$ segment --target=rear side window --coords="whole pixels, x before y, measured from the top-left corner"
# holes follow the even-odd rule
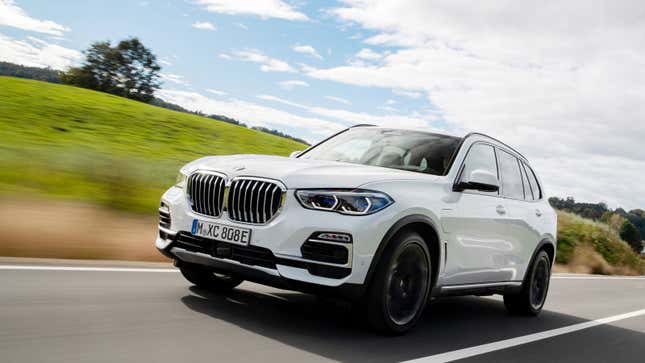
[[[533,200],[538,200],[542,198],[541,190],[536,177],[533,171],[527,164],[523,163],[525,169],[527,173],[531,189],[533,193]]]
[[[524,199],[529,201],[534,200],[532,189],[530,186],[525,167],[521,161],[520,162],[520,168],[522,176],[523,187],[524,191]]]
[[[522,175],[520,170],[518,161],[516,157],[502,150],[498,150],[498,155],[500,168],[500,172],[502,180],[502,190],[503,196],[516,199],[524,199],[524,191],[522,181]]]
[[[491,173],[499,178],[494,147],[490,145],[481,143],[477,143],[472,145],[464,161],[464,167],[462,171],[461,178],[463,180],[467,178],[473,170],[483,170]],[[479,193],[487,194],[498,195],[498,192],[481,192]]]

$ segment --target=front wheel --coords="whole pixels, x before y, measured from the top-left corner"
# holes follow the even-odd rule
[[[504,295],[504,303],[508,312],[512,314],[535,316],[541,312],[547,296],[551,272],[551,263],[549,258],[545,251],[540,251],[536,256],[534,261],[529,270],[520,292],[516,294],[508,294]]]
[[[215,291],[228,291],[234,288],[243,282],[244,280],[235,276],[216,273],[212,271],[195,266],[180,267],[181,274],[190,282],[201,288],[203,288]]]
[[[430,253],[422,237],[414,232],[407,232],[396,237],[387,248],[377,266],[376,274],[368,292],[367,311],[369,324],[378,331],[388,334],[402,334],[408,331],[417,323],[424,309],[431,285],[431,270]]]

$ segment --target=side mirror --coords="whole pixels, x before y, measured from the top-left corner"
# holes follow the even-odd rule
[[[293,151],[290,155],[289,157],[291,158],[295,158],[303,151]]]
[[[484,170],[476,169],[454,186],[453,191],[475,190],[485,192],[494,192],[498,191],[500,187],[499,182],[496,175]]]

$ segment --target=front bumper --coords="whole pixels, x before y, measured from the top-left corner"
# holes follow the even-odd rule
[[[173,187],[162,196],[162,203],[168,207],[171,221],[165,228],[160,226],[156,246],[164,254],[182,263],[192,263],[211,267],[217,270],[254,275],[253,281],[258,280],[257,276],[272,280],[271,286],[284,285],[279,287],[304,290],[297,285],[303,284],[323,288],[341,290],[348,286],[359,286],[364,285],[366,275],[379,244],[390,225],[384,222],[393,218],[388,210],[372,215],[364,216],[348,216],[335,213],[307,210],[301,207],[297,201],[292,190],[288,191],[284,205],[280,213],[269,223],[262,225],[245,224],[229,220],[225,212],[219,218],[195,214],[190,208],[182,189]],[[345,264],[329,263],[304,259],[301,252],[302,245],[313,233],[322,231],[329,231],[352,234],[352,243],[347,245],[349,258]],[[189,232],[194,219],[198,219],[228,225],[253,229],[251,243],[247,247],[192,236]],[[282,280],[281,284],[273,283]]]
[[[277,269],[250,264],[242,262],[229,258],[224,258],[216,257],[209,253],[205,253],[187,250],[178,246],[176,243],[171,242],[165,249],[159,249],[161,253],[175,260],[175,265],[180,268],[185,266],[198,265],[209,268],[216,272],[230,274],[234,274],[246,280],[282,289],[299,291],[309,293],[332,296],[336,296],[352,300],[356,300],[363,296],[366,286],[361,284],[343,283],[337,286],[328,286],[315,283],[291,279],[281,276]],[[306,266],[301,266],[301,268],[306,268]]]

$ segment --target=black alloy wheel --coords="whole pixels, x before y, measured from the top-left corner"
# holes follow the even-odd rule
[[[393,335],[403,334],[411,329],[418,321],[421,316],[430,292],[432,278],[430,253],[424,240],[418,233],[411,231],[406,231],[399,234],[390,242],[379,260],[365,300],[368,322],[374,329],[382,333]]]
[[[545,251],[541,250],[537,254],[528,270],[520,292],[511,294],[504,294],[504,303],[508,313],[520,315],[536,316],[541,312],[547,297],[551,273],[551,262]]]

